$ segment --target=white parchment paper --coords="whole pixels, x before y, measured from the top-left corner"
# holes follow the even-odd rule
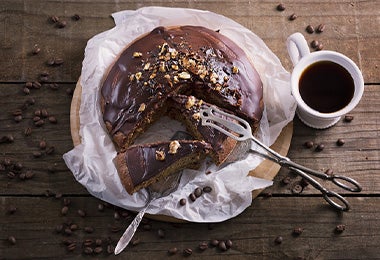
[[[96,35],[88,41],[85,52],[80,81],[82,88],[81,104],[79,113],[80,119],[80,135],[83,142],[64,155],[63,158],[78,182],[85,186],[92,195],[120,207],[137,211],[145,205],[147,198],[147,191],[143,190],[131,196],[124,189],[119,179],[113,160],[116,155],[115,147],[105,129],[99,104],[99,92],[102,80],[106,72],[117,57],[127,45],[137,37],[150,31],[158,26],[193,25],[204,26],[214,30],[218,30],[240,45],[251,58],[263,82],[265,110],[257,137],[267,145],[273,144],[283,128],[293,119],[296,106],[290,91],[290,75],[282,66],[278,58],[274,55],[260,38],[246,28],[228,18],[211,12],[191,9],[154,7],[147,7],[136,10],[129,10],[118,12],[112,15],[116,24],[114,28]],[[232,163],[220,169],[210,162],[205,162],[199,170],[184,170],[178,189],[168,196],[154,201],[147,212],[153,214],[162,214],[194,222],[220,222],[238,215],[252,203],[252,190],[264,188],[270,186],[273,182],[253,177],[247,176],[248,172],[256,167],[263,159],[250,155],[245,159]],[[180,123],[169,120],[160,120],[142,138],[143,142],[156,141],[160,139],[168,139],[178,130],[184,129]],[[179,206],[179,199],[188,197],[195,187],[212,186],[212,192],[205,194],[194,202],[188,203],[184,206]],[[213,172],[205,175],[206,171]]]

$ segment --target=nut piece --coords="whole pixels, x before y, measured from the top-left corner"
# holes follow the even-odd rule
[[[235,74],[239,73],[239,68],[235,66],[233,66],[232,69],[232,73]]]
[[[194,113],[192,116],[193,119],[195,120],[199,120],[200,118],[201,117],[199,111],[198,113]]]
[[[165,153],[166,152],[157,150],[156,153],[156,160],[162,161],[165,160]]]
[[[170,141],[169,148],[169,154],[176,154],[178,149],[181,147],[180,143],[176,140],[171,142]]]
[[[146,108],[146,104],[144,103],[142,103],[139,108],[138,111],[139,112],[143,112]]]
[[[140,52],[133,52],[133,57],[136,58],[143,56],[142,55],[142,53]]]
[[[179,73],[178,76],[180,79],[190,79],[191,77],[191,75],[187,72],[184,71],[184,72]]]
[[[196,101],[194,96],[189,96],[185,105],[186,109],[190,109],[191,107],[195,105],[195,101]]]

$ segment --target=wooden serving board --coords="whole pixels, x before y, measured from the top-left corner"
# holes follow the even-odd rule
[[[79,134],[80,124],[79,111],[81,102],[81,98],[82,88],[80,84],[80,80],[77,81],[76,87],[74,91],[70,112],[70,124],[71,134],[74,146],[78,146],[81,142],[81,138]],[[268,180],[273,180],[279,171],[280,167],[279,165],[268,160],[264,160],[261,164],[249,173],[250,176],[261,178]],[[293,129],[293,123],[291,122],[284,128],[274,144],[270,147],[274,150],[280,154],[285,156],[288,152],[290,145],[292,137]],[[172,217],[157,215],[149,215],[150,218],[163,221],[174,222],[183,222],[183,220],[179,220]],[[262,190],[256,190],[251,193],[254,199],[260,194]]]

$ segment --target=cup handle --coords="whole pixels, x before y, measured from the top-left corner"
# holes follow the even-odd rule
[[[297,32],[289,36],[286,41],[288,53],[292,62],[294,67],[301,59],[301,58],[311,53],[310,52],[307,42],[302,34]]]

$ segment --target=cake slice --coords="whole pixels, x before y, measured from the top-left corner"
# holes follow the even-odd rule
[[[235,147],[238,142],[212,127],[208,126],[203,126],[200,117],[200,109],[205,108],[212,106],[212,105],[204,101],[193,96],[179,95],[173,95],[170,100],[169,116],[173,117],[175,119],[184,123],[190,133],[198,140],[203,140],[211,145],[212,149],[210,154],[215,164],[219,165],[224,162]]]
[[[175,140],[171,141],[147,144],[133,145],[129,147],[124,151],[119,153],[115,159],[116,167],[120,178],[123,185],[129,194],[131,194],[156,182],[162,178],[186,168],[193,168],[195,163],[200,163],[206,156],[211,148],[209,144],[203,141],[193,140]]]

